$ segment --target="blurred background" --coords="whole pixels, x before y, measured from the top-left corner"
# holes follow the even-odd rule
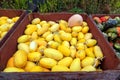
[[[35,6],[37,6],[37,11],[41,12],[39,13],[54,12],[65,12],[80,13],[84,13],[91,14],[95,13],[104,14],[102,13],[107,14],[119,14],[120,12],[120,0],[0,0],[0,8],[5,9],[20,9],[29,10],[34,9]]]

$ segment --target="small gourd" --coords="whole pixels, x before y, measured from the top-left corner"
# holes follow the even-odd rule
[[[79,14],[75,14],[71,16],[68,20],[68,26],[70,27],[77,26],[81,26],[83,22],[83,17]]]

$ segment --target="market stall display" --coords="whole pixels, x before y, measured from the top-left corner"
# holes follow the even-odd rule
[[[2,66],[0,66],[0,70],[3,71],[5,68],[9,59],[11,58],[9,57],[12,57],[17,50],[18,48],[17,49],[18,42],[22,42],[21,41],[17,39],[24,34],[24,30],[26,34],[31,34],[31,32],[35,29],[33,29],[29,31],[25,31],[27,25],[30,24],[33,19],[38,18],[42,20],[46,20],[42,22],[48,21],[52,21],[59,22],[59,20],[66,20],[66,21],[74,14],[66,13],[50,13],[46,14],[32,13],[33,14],[29,14],[24,18],[16,29],[14,33],[10,36],[8,41],[5,43],[3,48],[1,48],[0,53],[1,53],[0,62]],[[103,69],[103,72],[107,70],[113,70],[118,69],[119,65],[119,60],[114,53],[114,52],[106,41],[102,34],[99,32],[98,28],[94,26],[94,25],[90,19],[86,14],[81,14],[83,18],[83,21],[87,22],[88,26],[89,26],[89,30],[92,34],[94,39],[98,40],[97,41],[97,43],[100,47],[102,51],[104,56],[103,60],[100,65],[101,69]],[[57,29],[51,29],[51,28],[49,29],[53,31]],[[49,41],[50,39],[48,38],[45,40]],[[33,20],[33,23],[34,24],[37,24],[35,23],[34,22]],[[69,74],[71,73],[67,72],[65,73],[69,73]],[[54,22],[50,22],[53,23],[54,25]],[[32,37],[35,38],[35,36]],[[11,45],[11,47],[8,46]],[[51,72],[48,73],[51,74]],[[85,72],[86,74],[88,73],[86,72]],[[25,43],[28,44],[30,43]],[[56,46],[51,46],[54,47]],[[80,73],[82,74],[81,71]],[[30,73],[25,73],[28,74]],[[28,27],[30,27],[29,25]],[[32,46],[31,48],[33,48]],[[74,73],[76,73],[75,71]],[[39,20],[38,21],[39,23]],[[40,26],[39,27],[40,29]],[[111,63],[108,63],[109,62]]]
[[[86,32],[86,30],[89,30],[90,33],[92,33],[92,39],[95,39],[97,42],[97,44],[100,48],[103,54],[103,57],[101,62],[99,65],[100,69],[98,71],[86,72],[85,69],[82,73],[82,71],[75,71],[71,72],[67,71],[61,71],[60,73],[57,68],[59,67],[59,71],[61,69],[58,65],[56,69],[55,68],[52,70],[57,70],[56,72],[50,72],[48,69],[44,68],[44,69],[46,72],[37,71],[33,70],[33,72],[24,72],[24,70],[21,70],[17,68],[9,68],[6,70],[13,71],[11,70],[16,71],[11,73],[3,72],[7,66],[13,66],[12,64],[9,65],[8,62],[10,59],[12,62],[13,58],[12,57],[13,55],[18,57],[19,59],[20,60],[20,56],[22,56],[21,54],[19,57],[19,52],[23,52],[23,56],[24,54],[24,50],[29,52],[30,51],[26,49],[25,45],[26,44],[31,44],[32,45],[31,50],[34,51],[35,47],[35,42],[31,40],[31,42],[26,42],[25,44],[22,42],[24,42],[27,38],[28,37],[29,40],[30,36],[27,36],[24,34],[32,34],[32,38],[33,39],[37,38],[38,37],[43,37],[44,32],[45,33],[48,31],[43,32],[43,29],[41,33],[41,28],[43,27],[39,26],[44,23],[49,22],[52,24],[59,23],[60,21],[63,22],[68,21],[68,19],[74,14],[70,13],[47,13],[43,14],[37,13],[30,13],[32,14],[27,14],[23,20],[21,20],[21,23],[17,26],[15,30],[11,35],[7,41],[5,42],[3,47],[1,48],[0,49],[0,66],[1,73],[0,75],[2,79],[7,79],[11,78],[16,79],[98,79],[102,77],[104,79],[114,79],[119,78],[119,71],[120,67],[119,64],[120,62],[118,58],[115,54],[113,50],[109,45],[105,38],[104,37],[101,33],[88,16],[87,14],[79,14],[83,17],[83,21],[86,22],[89,27],[89,28],[83,30],[83,32]],[[44,42],[44,40],[41,42],[39,43],[41,44],[49,46],[53,48],[56,48],[56,45],[51,45],[45,42],[51,40],[51,37],[46,37]],[[32,28],[31,24],[37,25],[37,29],[38,27],[40,31],[39,33],[40,35],[36,36],[35,28],[31,29],[29,28]],[[43,57],[42,54],[38,54],[35,52],[32,52],[31,56],[29,57],[30,63],[31,64],[30,60],[31,61],[35,61],[37,60],[32,58],[36,55],[32,54],[34,53],[39,56],[41,56]],[[57,28],[53,26],[54,27],[49,28],[49,29],[53,34],[57,29]],[[68,56],[67,58],[63,60],[60,62],[58,63],[60,64],[65,61],[67,61],[66,59],[72,60]],[[49,58],[49,61],[52,61],[53,63],[57,63],[54,60]],[[43,58],[42,63],[43,62],[46,62],[46,58]],[[79,31],[78,27],[77,29],[72,29],[75,31]],[[61,38],[64,40],[64,39],[69,40],[69,38],[66,39],[65,37]],[[48,55],[47,53],[49,53],[48,51],[51,51],[51,49],[44,53],[46,53]],[[74,45],[75,44],[70,42],[70,45]],[[16,52],[18,49],[22,49],[20,51]],[[42,69],[37,67],[34,69],[40,69],[38,70]],[[23,43],[24,44],[20,44],[18,47],[18,43]],[[17,73],[18,70],[23,71]],[[38,24],[39,22],[43,22],[39,25]],[[72,30],[68,29],[67,29],[68,32]],[[23,57],[25,61],[27,60],[25,59],[27,58]],[[59,41],[61,40],[57,39],[55,40]],[[43,64],[45,67],[47,66],[43,63]],[[84,47],[79,47],[80,49]],[[50,53],[51,54],[55,54],[51,52]],[[22,62],[20,61],[15,62],[17,63],[18,62]],[[111,75],[109,78],[108,75]],[[61,29],[65,29],[64,27]],[[19,67],[22,65],[18,65]],[[80,40],[83,41],[84,43],[84,40]],[[60,49],[63,48],[62,46]],[[78,61],[79,63],[79,60],[75,60]],[[37,64],[39,63],[34,62]],[[41,34],[42,34],[42,36],[40,36]],[[81,37],[80,35],[79,39]],[[17,55],[14,54],[17,53]],[[51,55],[47,56],[50,57],[50,56]],[[67,37],[70,35],[66,36]],[[21,47],[22,46],[23,46],[25,47]],[[38,56],[37,59],[39,58]],[[56,59],[55,56],[54,58]],[[34,65],[33,62],[32,64]],[[59,32],[58,30],[57,32]],[[92,45],[91,43],[90,45]],[[53,51],[55,51],[54,49]],[[42,64],[41,62],[40,64]],[[49,66],[51,66],[50,64]],[[94,68],[93,70],[95,70]],[[101,70],[102,68],[102,72]],[[44,36],[45,37],[45,34]],[[43,47],[44,49],[44,46]],[[64,55],[65,57],[65,54]],[[23,63],[24,65],[24,62]],[[28,67],[29,69],[29,66]],[[63,70],[63,67],[62,68]]]

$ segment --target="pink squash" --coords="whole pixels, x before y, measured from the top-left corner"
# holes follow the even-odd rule
[[[83,17],[79,14],[75,14],[71,16],[68,20],[68,26],[70,27],[77,26],[81,26],[83,21]]]

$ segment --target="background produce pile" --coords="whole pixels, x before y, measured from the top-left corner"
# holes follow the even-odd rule
[[[120,13],[120,1],[118,0],[66,0],[62,1],[58,0],[0,0],[0,8],[13,9],[22,9],[26,10],[31,8],[32,5],[33,6],[33,3],[37,4],[38,10],[38,11],[42,13],[45,12],[62,12],[64,11],[67,12],[65,11],[69,12],[82,13],[84,12],[89,14],[96,13]],[[29,1],[30,5],[27,5]],[[33,8],[35,7],[32,7]]]
[[[18,16],[11,18],[10,18],[6,16],[1,16],[0,19],[0,40],[3,38],[12,27],[15,23],[15,21],[16,23],[19,18]]]
[[[99,17],[96,16],[93,18],[97,26],[103,33],[103,34],[107,40],[108,40],[110,44],[115,50],[117,55],[120,55],[120,17],[117,16],[113,18],[109,16],[105,16]]]

